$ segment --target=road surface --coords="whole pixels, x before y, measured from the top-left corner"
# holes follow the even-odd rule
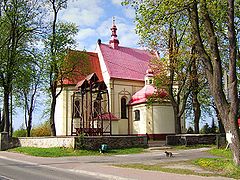
[[[89,176],[85,174],[83,175],[80,173],[73,172],[66,170],[67,171],[61,170],[61,171],[55,168],[50,168],[43,165],[39,165],[34,163],[28,163],[13,161],[1,158],[0,159],[0,180],[78,180],[99,180],[101,179],[93,176]]]

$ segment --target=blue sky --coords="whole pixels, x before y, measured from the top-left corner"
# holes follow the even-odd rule
[[[138,38],[135,32],[134,18],[135,16],[134,10],[128,7],[120,5],[122,0],[69,0],[67,9],[62,10],[59,16],[59,20],[71,22],[75,23],[78,27],[79,31],[76,37],[77,45],[77,49],[81,50],[84,49],[88,51],[94,51],[96,46],[97,39],[101,39],[103,43],[108,43],[111,33],[110,29],[112,25],[112,17],[114,16],[116,20],[116,25],[118,29],[117,33],[121,46],[133,47],[137,47]]]

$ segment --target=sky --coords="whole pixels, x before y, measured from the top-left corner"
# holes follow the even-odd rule
[[[59,16],[59,21],[74,22],[78,27],[79,31],[75,37],[77,45],[76,50],[80,50],[95,51],[97,40],[101,39],[102,43],[108,44],[111,36],[112,18],[115,17],[115,23],[118,29],[117,32],[118,38],[120,42],[120,46],[133,47],[139,47],[138,42],[138,37],[135,32],[135,27],[134,22],[135,14],[134,10],[128,7],[120,5],[122,0],[68,0],[68,4],[67,8],[60,11]],[[43,116],[43,109],[40,104],[40,107],[36,107],[33,117],[33,125],[37,125],[44,121],[48,118]],[[24,122],[24,118],[23,114],[16,113],[13,119],[13,124],[14,130],[19,129]]]
[[[76,49],[81,50],[94,51],[96,47],[96,43],[99,38],[104,43],[108,43],[111,35],[110,29],[112,25],[112,18],[115,17],[116,21],[116,25],[118,29],[117,33],[119,41],[121,46],[133,47],[137,47],[138,37],[135,32],[135,28],[134,21],[135,13],[132,8],[120,5],[122,0],[69,0],[67,9],[62,10],[59,15],[59,20],[63,21],[72,22],[78,26],[79,30],[76,37],[77,46]]]

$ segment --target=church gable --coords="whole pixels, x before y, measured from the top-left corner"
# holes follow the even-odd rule
[[[70,50],[66,58],[72,58],[76,59],[77,63],[76,62],[76,67],[72,75],[67,78],[64,79],[63,82],[64,85],[75,85],[79,82],[85,79],[86,76],[92,73],[96,73],[96,74],[101,82],[103,79],[102,73],[99,61],[98,54],[93,52],[89,52],[73,50]]]

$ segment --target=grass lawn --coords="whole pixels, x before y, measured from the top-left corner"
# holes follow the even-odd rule
[[[232,155],[230,150],[220,149],[212,149],[208,151],[210,152],[209,153],[213,155],[220,156],[220,158],[203,158],[195,160],[193,163],[203,168],[207,169],[216,173],[222,176],[238,179],[240,179],[240,167],[235,166],[232,160]]]
[[[146,170],[159,171],[172,173],[183,174],[187,174],[206,176],[221,176],[228,177],[236,179],[240,179],[240,167],[235,166],[232,160],[232,155],[230,150],[212,148],[208,152],[213,155],[215,156],[219,156],[219,158],[204,158],[198,159],[191,161],[179,162],[175,162],[161,163],[149,165],[150,164],[125,164],[117,165],[118,167],[131,168],[142,169]],[[197,168],[196,169],[200,168],[201,169],[206,171],[200,172],[191,169],[188,169],[188,167],[193,165]],[[177,165],[180,166],[182,165],[187,168],[175,168],[173,167]],[[174,149],[185,149],[188,147],[174,147]]]
[[[8,151],[22,153],[34,156],[45,157],[55,157],[74,156],[90,156],[109,155],[130,154],[133,154],[140,153],[144,152],[144,148],[135,148],[117,149],[110,150],[106,153],[102,154],[99,153],[99,151],[81,150],[75,150],[71,148],[45,148],[27,147],[20,147],[16,148],[8,150]]]

